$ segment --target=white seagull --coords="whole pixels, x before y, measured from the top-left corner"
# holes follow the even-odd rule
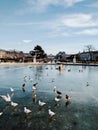
[[[11,106],[15,107],[19,104],[18,103],[12,102],[11,100]]]
[[[24,112],[27,114],[28,114],[32,111],[31,110],[26,108],[25,106],[24,108]]]
[[[48,110],[50,117],[53,117],[56,113],[52,111],[51,110],[51,109]]]
[[[46,103],[39,100],[39,106],[41,106],[41,107],[45,105]]]
[[[4,112],[0,112],[0,117],[3,113]]]
[[[9,94],[6,95],[8,96],[4,95],[0,95],[1,98],[5,100],[3,101],[10,102],[11,102],[11,98]]]
[[[14,89],[11,87],[10,89],[12,94],[14,91]]]

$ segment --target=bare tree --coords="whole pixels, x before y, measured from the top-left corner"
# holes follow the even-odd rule
[[[90,44],[85,46],[87,51],[90,52],[94,51],[96,49],[93,47],[94,46]]]
[[[92,61],[93,53],[92,52],[96,49],[93,47],[94,46],[90,44],[85,46],[86,49],[84,49],[88,52],[89,56],[89,60]]]

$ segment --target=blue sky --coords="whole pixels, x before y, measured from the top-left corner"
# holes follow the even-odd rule
[[[77,53],[83,51],[85,48],[85,46],[91,44],[97,51],[98,49],[98,0],[0,0],[0,49],[4,49],[9,50],[15,49],[21,51],[28,52],[31,50],[33,50],[36,45],[40,45],[45,51],[48,54],[56,54],[60,51],[64,51],[69,54],[72,53]]]

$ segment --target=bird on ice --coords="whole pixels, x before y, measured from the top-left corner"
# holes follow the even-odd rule
[[[12,102],[11,100],[11,106],[15,107],[19,104],[18,103]]]
[[[36,85],[39,83],[35,83],[34,85],[33,83],[32,90],[33,92],[36,91],[38,86]]]
[[[4,112],[0,112],[0,117],[3,113]]]
[[[53,91],[56,92],[56,86],[54,86]]]
[[[55,99],[55,106],[59,106],[59,101],[60,103],[61,98],[55,97],[54,101]]]
[[[11,86],[10,90],[11,92],[10,97],[12,98],[14,95],[14,90]]]
[[[0,96],[3,100],[7,102],[11,102],[11,98],[9,94],[5,95],[0,95]]]
[[[48,111],[48,112],[51,118],[52,117],[56,114],[56,113],[52,111],[51,110],[50,108]]]
[[[62,99],[60,98],[55,97],[55,101],[58,102]]]
[[[27,114],[28,114],[32,111],[31,110],[26,108],[25,106],[24,108],[24,112]]]
[[[11,86],[10,90],[12,94],[14,91],[14,90]]]
[[[22,86],[22,90],[24,93],[26,89],[25,84],[25,82]]]
[[[86,86],[89,86],[89,83],[87,81]]]
[[[33,86],[37,86],[38,83],[34,83]]]
[[[57,94],[61,95],[63,93],[57,90],[57,92],[56,90]]]
[[[39,106],[41,106],[41,107],[45,105],[46,103],[39,100]]]
[[[67,102],[68,101],[70,101],[71,97],[68,95],[66,95]]]

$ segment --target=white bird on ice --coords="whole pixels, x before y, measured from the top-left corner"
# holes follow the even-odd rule
[[[12,89],[11,87],[10,89],[13,94],[14,90],[13,87]]]
[[[55,97],[55,101],[58,102],[62,99]]]
[[[31,110],[26,108],[25,106],[24,108],[24,112],[27,114],[28,114],[32,111]]]
[[[3,113],[4,112],[0,112],[0,117]]]
[[[11,100],[11,106],[15,107],[19,104],[18,103],[12,102]]]
[[[41,106],[41,107],[45,105],[46,103],[39,100],[39,106]]]
[[[11,98],[9,94],[6,95],[8,96],[4,95],[0,95],[1,98],[5,100],[3,101],[10,102],[11,102]]]
[[[50,117],[53,117],[56,113],[52,111],[51,110],[51,109],[48,110]]]

